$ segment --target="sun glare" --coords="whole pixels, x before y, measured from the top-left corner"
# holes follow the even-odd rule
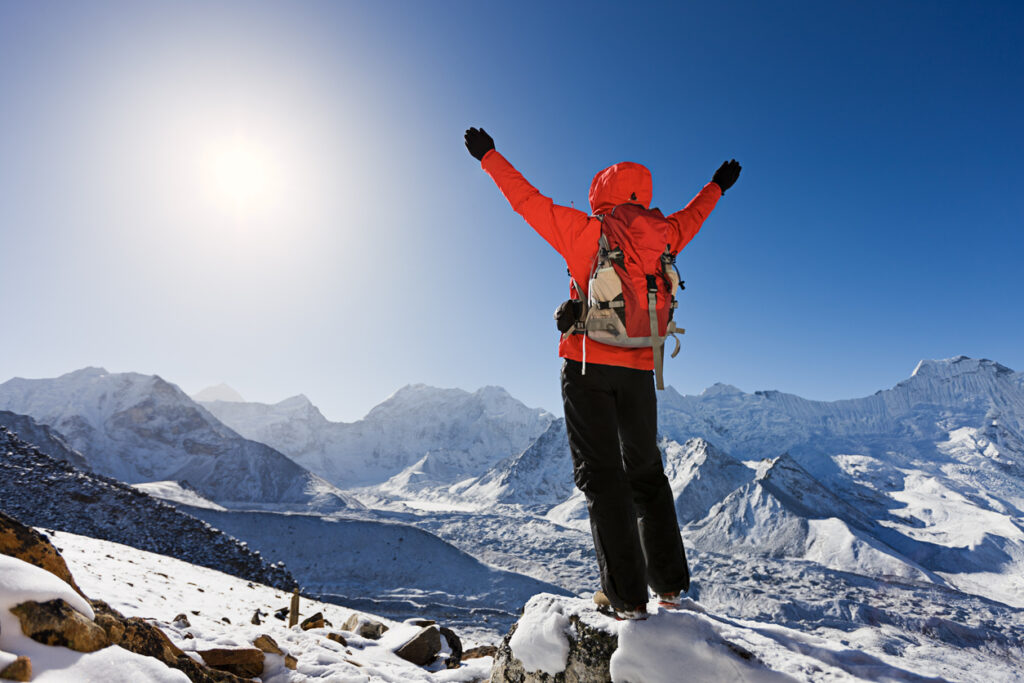
[[[281,174],[269,149],[255,141],[240,137],[236,137],[211,146],[205,158],[205,183],[213,201],[223,209],[237,216],[257,217],[273,207],[281,191]]]

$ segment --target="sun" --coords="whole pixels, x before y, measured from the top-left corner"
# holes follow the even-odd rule
[[[238,217],[258,217],[272,208],[281,192],[282,179],[279,167],[270,148],[256,140],[242,136],[233,136],[210,145],[204,156],[203,173],[203,182],[213,202],[222,209]]]

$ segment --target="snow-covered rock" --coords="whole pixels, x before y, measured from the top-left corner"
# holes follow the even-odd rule
[[[1015,681],[1020,672],[1012,658],[1019,650],[989,630],[990,640],[984,647],[1001,652],[991,659],[960,662],[942,652],[942,644],[931,644],[925,648],[936,657],[901,658],[899,637],[879,631],[878,640],[868,651],[861,646],[868,634],[853,633],[842,639],[840,632],[811,634],[777,625],[717,613],[690,599],[679,610],[664,610],[651,601],[647,620],[619,622],[596,611],[592,603],[584,599],[537,595],[526,604],[523,615],[498,648],[491,676],[492,683],[551,683],[562,680],[586,682],[611,681],[655,683],[676,683],[680,681],[747,681],[751,682],[884,680],[889,681],[956,680],[971,681]],[[956,627],[936,621],[930,627],[937,631]],[[964,628],[961,634],[966,640],[976,633]]]

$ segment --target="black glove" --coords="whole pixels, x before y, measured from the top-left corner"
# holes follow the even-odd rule
[[[718,184],[724,194],[738,179],[742,166],[734,159],[723,163],[713,176],[712,182]]]
[[[465,144],[470,154],[478,160],[481,160],[487,152],[495,148],[493,139],[488,135],[484,129],[471,128],[465,131]]]

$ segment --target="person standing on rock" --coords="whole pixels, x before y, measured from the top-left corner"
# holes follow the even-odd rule
[[[567,332],[560,337],[559,354],[563,359],[561,386],[575,482],[586,498],[603,591],[594,600],[611,608],[619,619],[645,619],[649,585],[663,606],[677,608],[689,587],[689,571],[669,485],[657,443],[657,413],[654,381],[655,353],[652,347],[622,347],[598,342],[587,335]],[[589,195],[592,214],[559,205],[540,193],[495,149],[493,138],[482,129],[470,128],[465,133],[465,146],[497,185],[511,205],[565,260],[572,280],[571,293],[577,301],[586,300],[589,280],[601,247],[603,221],[621,205],[638,205],[647,211],[652,197],[651,173],[642,165],[623,161],[599,172],[592,182]],[[737,181],[741,168],[735,159],[722,164],[711,180],[684,209],[663,218],[670,257],[678,252],[695,236],[723,193]],[[652,280],[648,278],[648,290],[653,291]]]

